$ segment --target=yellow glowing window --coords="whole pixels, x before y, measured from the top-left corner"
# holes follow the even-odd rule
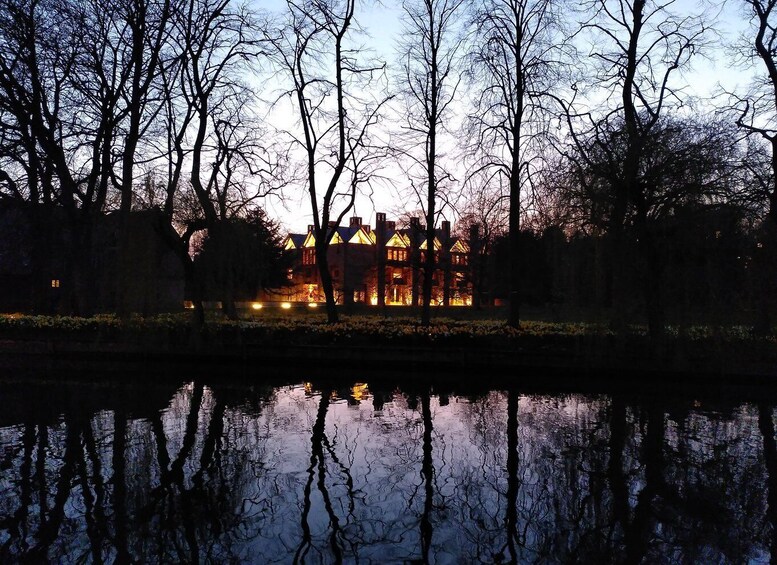
[[[387,259],[391,261],[407,261],[407,254],[406,250],[402,249],[389,248],[387,251]]]
[[[51,288],[60,288],[60,280],[58,279],[52,279],[51,282]]]

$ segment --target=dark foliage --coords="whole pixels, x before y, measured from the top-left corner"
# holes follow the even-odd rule
[[[255,299],[260,290],[278,288],[286,283],[287,270],[290,266],[290,257],[284,252],[278,224],[269,218],[261,208],[250,212],[246,217],[234,218],[219,222],[207,235],[200,244],[194,259],[196,273],[203,285],[205,296],[212,300],[230,301]]]

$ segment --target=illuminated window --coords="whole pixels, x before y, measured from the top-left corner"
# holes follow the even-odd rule
[[[387,259],[390,261],[407,261],[407,252],[405,249],[391,248],[387,248]]]
[[[51,288],[60,288],[60,280],[58,279],[52,279],[51,282]]]
[[[453,265],[466,265],[468,264],[468,260],[466,255],[458,253],[453,253],[451,256],[451,261]]]
[[[315,248],[303,249],[303,264],[308,265],[312,265],[316,264]]]

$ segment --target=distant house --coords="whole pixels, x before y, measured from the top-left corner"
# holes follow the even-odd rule
[[[375,230],[357,217],[351,217],[348,227],[332,227],[331,238],[327,256],[335,290],[335,298],[339,304],[363,303],[374,305],[407,305],[420,304],[423,280],[423,267],[427,251],[425,227],[413,217],[408,228],[398,230],[394,221],[387,221],[385,213],[377,213]],[[472,304],[471,249],[469,242],[461,238],[451,236],[450,223],[444,220],[440,229],[435,230],[434,250],[436,267],[433,280],[432,303],[436,305],[463,306]],[[294,253],[295,263],[289,274],[291,284],[285,292],[284,299],[297,302],[323,302],[324,298],[317,264],[313,226],[309,226],[307,234],[289,234],[284,243],[285,249]]]
[[[180,260],[167,244],[160,230],[173,230],[169,223],[161,219],[159,209],[149,209],[131,213],[128,227],[127,263],[131,266],[129,272],[125,273],[129,283],[124,285],[127,307],[131,312],[149,313],[181,310],[184,301],[185,283],[184,271]],[[123,274],[117,272],[120,235],[119,214],[112,213],[101,217],[96,227],[92,255],[97,285],[97,309],[104,311],[116,311],[118,307],[116,296],[116,279]],[[172,233],[170,239],[176,237]]]
[[[66,226],[64,210],[53,206],[33,206],[22,203],[5,201],[0,204],[0,312],[52,312],[56,310],[61,298],[63,278],[66,268],[68,254],[66,247],[71,235]]]
[[[101,214],[92,219],[87,247],[74,233],[78,224],[70,220],[63,208],[5,201],[0,207],[0,312],[25,312],[56,313],[73,311],[73,290],[78,287],[89,312],[112,312],[117,310],[119,223],[117,214]],[[165,243],[160,231],[167,223],[159,221],[158,210],[132,212],[130,217],[127,256],[131,268],[124,285],[129,310],[144,313],[180,310],[184,297],[184,273],[180,261]],[[74,281],[76,261],[81,267],[79,272],[89,280]]]

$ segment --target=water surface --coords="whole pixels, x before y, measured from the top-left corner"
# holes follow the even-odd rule
[[[430,387],[347,381],[267,387],[210,384],[206,379],[172,384],[145,382],[139,385],[0,382],[0,562],[373,563],[759,563],[777,555],[774,533],[777,522],[777,453],[773,405],[768,402],[676,400],[600,394],[528,394],[516,389],[470,389],[466,394]]]

